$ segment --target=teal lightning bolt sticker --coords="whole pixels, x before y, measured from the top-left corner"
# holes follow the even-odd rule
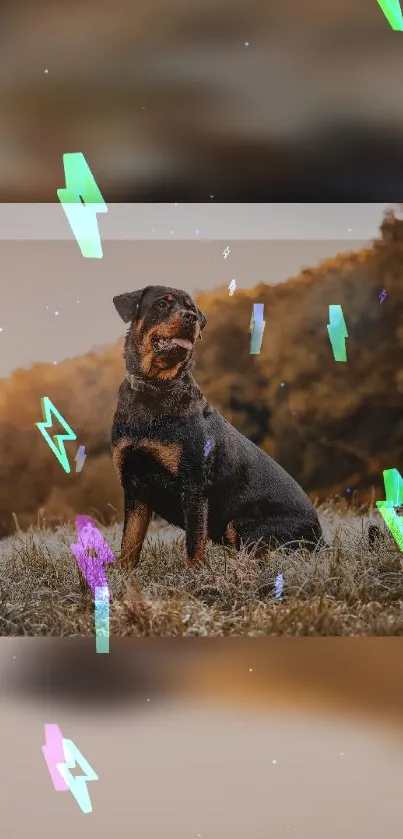
[[[107,585],[106,587],[97,587],[95,591],[95,618],[96,640],[96,653],[109,653],[109,589]]]
[[[98,776],[72,740],[64,738],[57,724],[45,724],[46,745],[42,749],[54,787],[58,791],[65,791],[70,790],[84,814],[92,812],[92,805],[86,784],[88,781],[99,780]],[[80,776],[73,776],[70,770],[78,766],[84,774]]]
[[[97,217],[97,213],[107,213],[108,209],[85,158],[82,153],[65,153],[63,157],[66,184],[66,188],[57,188],[57,194],[83,256],[89,258],[103,258],[103,253]]]
[[[391,27],[395,31],[403,31],[403,18],[400,5],[399,0],[377,0],[378,3],[383,12]]]
[[[347,356],[345,340],[348,336],[348,334],[341,305],[329,305],[329,323],[327,327],[330,341],[332,348],[335,361],[340,362],[347,362]]]
[[[259,354],[261,350],[265,325],[264,316],[264,303],[258,303],[254,305],[250,325],[251,341],[250,354]]]
[[[384,470],[383,474],[386,498],[386,501],[377,501],[376,504],[386,524],[399,547],[403,552],[403,519],[398,516],[394,508],[403,506],[403,478],[397,469],[392,469],[388,470]]]
[[[92,805],[86,784],[89,781],[99,780],[98,776],[72,740],[63,738],[63,746],[65,762],[56,764],[56,768],[67,785],[81,809],[86,814],[92,812]],[[85,774],[81,776],[73,776],[70,770],[76,767],[77,763]]]
[[[66,473],[70,473],[70,466],[63,441],[76,440],[76,435],[55,407],[48,397],[41,398],[41,404],[44,421],[39,423],[35,423],[51,449],[59,461]],[[50,429],[54,422],[52,414],[56,417],[57,421],[66,429],[67,434],[57,434],[52,437],[48,434],[46,429]]]

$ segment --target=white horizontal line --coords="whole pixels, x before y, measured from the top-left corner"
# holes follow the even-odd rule
[[[376,236],[386,204],[357,204],[237,203],[212,203],[158,203],[107,204],[108,212],[97,216],[102,241],[115,240],[177,241],[182,240],[221,240],[225,243],[238,240],[336,240],[367,241]],[[0,240],[74,240],[73,234],[59,201],[52,204],[0,204]]]

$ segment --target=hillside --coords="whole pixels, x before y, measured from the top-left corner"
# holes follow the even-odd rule
[[[278,286],[260,285],[251,292],[239,290],[230,298],[226,288],[214,294],[201,294],[197,300],[210,319],[197,350],[196,378],[210,400],[241,430],[270,453],[301,483],[311,496],[322,500],[334,494],[351,495],[356,489],[364,499],[375,488],[376,498],[383,498],[382,470],[399,466],[403,458],[403,420],[400,402],[403,389],[403,222],[389,214],[382,224],[379,240],[358,253],[343,254]],[[43,508],[47,519],[71,520],[77,512],[92,514],[107,525],[121,517],[121,492],[111,464],[109,438],[117,390],[123,376],[122,341],[114,346],[57,365],[37,364],[0,382],[1,463],[0,512],[0,537],[15,532],[14,512],[22,530],[36,522]],[[33,424],[41,418],[40,399],[47,395],[77,434],[77,442],[65,444],[74,470],[67,476]],[[329,304],[342,304],[348,330],[347,364],[335,363],[327,333]],[[249,356],[249,330],[253,302],[265,302],[266,331],[260,356]],[[86,445],[87,459],[82,472],[76,475],[73,457],[79,445]],[[382,306],[378,295],[383,287],[388,294]]]

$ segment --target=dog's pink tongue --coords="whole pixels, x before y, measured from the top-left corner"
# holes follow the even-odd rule
[[[179,338],[175,338],[172,340],[172,344],[175,345],[180,346],[186,349],[191,349],[193,345],[191,341],[186,339]]]

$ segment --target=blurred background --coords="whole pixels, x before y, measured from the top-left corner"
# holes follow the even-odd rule
[[[376,0],[324,4],[318,0],[270,2],[233,0],[113,0],[87,0],[86,4],[75,0],[9,0],[2,4],[0,34],[0,201],[56,201],[56,188],[60,183],[62,153],[83,151],[107,201],[352,201],[397,200],[403,189],[403,121],[399,106],[403,34],[392,31]]]
[[[0,737],[7,759],[0,771],[0,803],[3,821],[16,839],[27,836],[35,824],[35,835],[48,839],[75,835],[98,839],[111,836],[178,839],[268,839],[324,839],[378,839],[383,835],[399,835],[403,821],[400,790],[403,765],[401,639],[291,639],[153,640],[111,639],[110,655],[100,656],[94,653],[94,639],[0,639]],[[100,778],[88,786],[94,812],[85,817],[70,793],[55,793],[41,751],[45,723],[58,723],[63,736],[72,739]]]

